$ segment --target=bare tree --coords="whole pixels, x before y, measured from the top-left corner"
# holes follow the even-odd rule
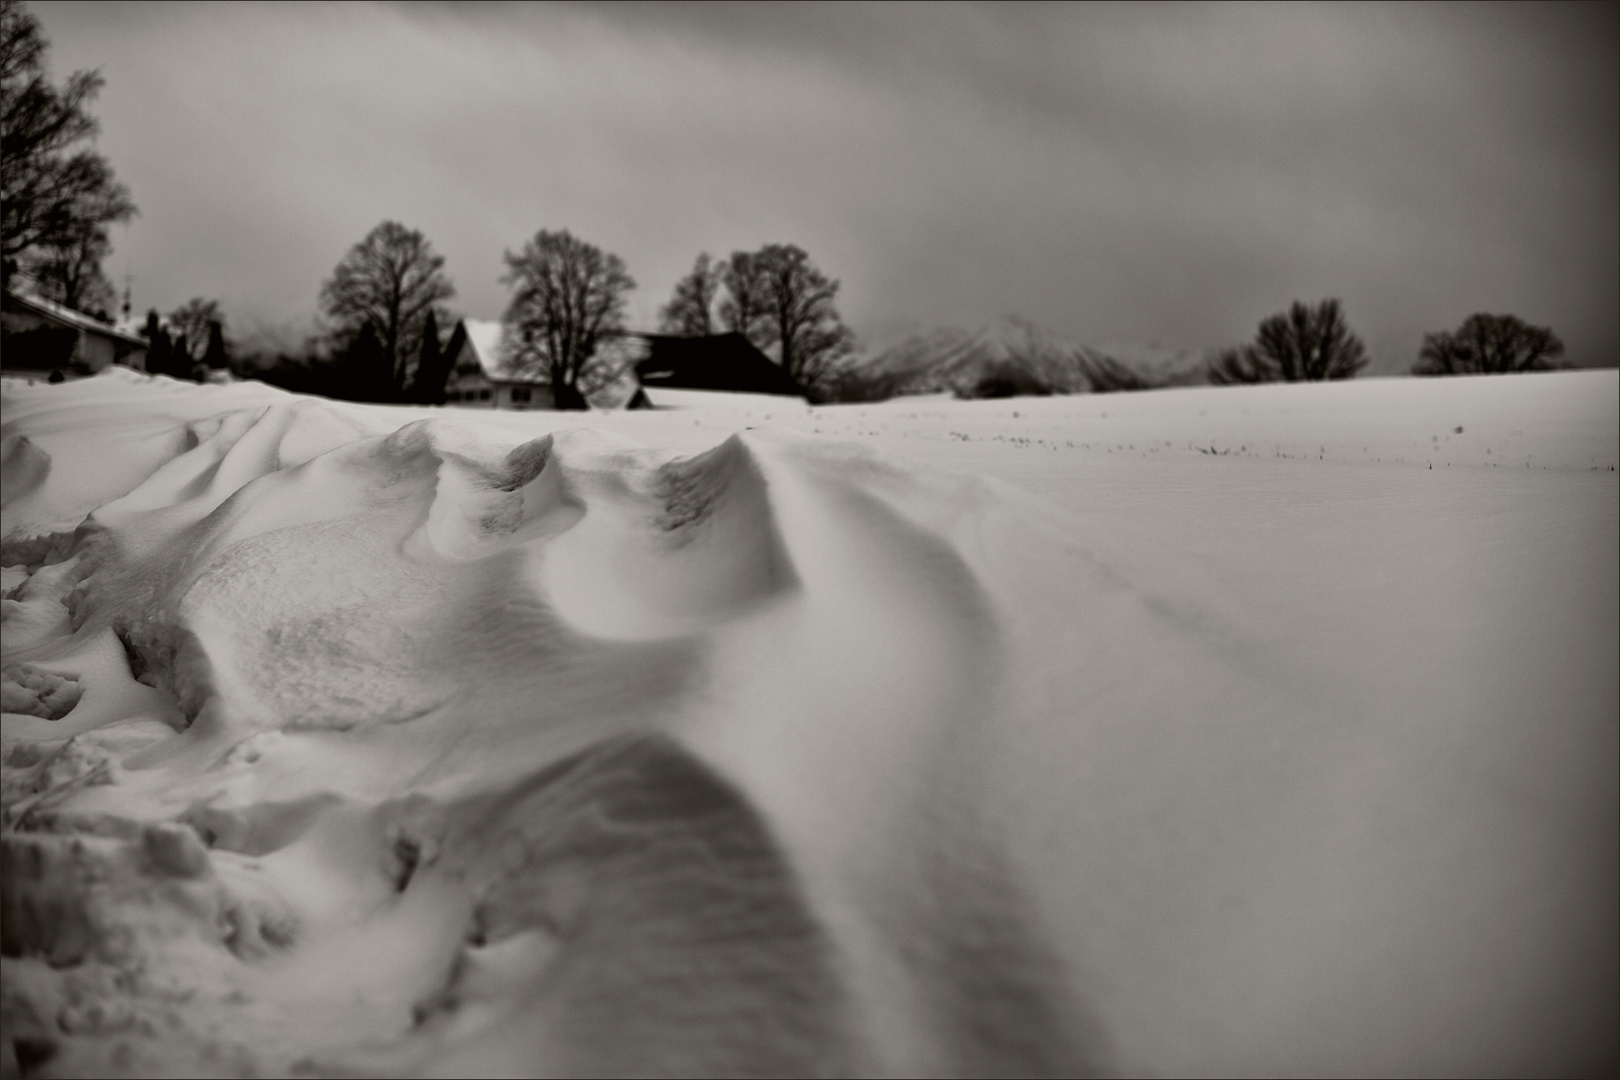
[[[1419,358],[1411,372],[1416,375],[1484,374],[1550,370],[1563,366],[1558,359],[1564,355],[1564,345],[1551,329],[1527,324],[1514,316],[1477,313],[1468,318],[1456,332],[1439,332],[1425,335]]]
[[[827,278],[796,245],[767,244],[754,257],[765,308],[759,322],[766,347],[776,347],[781,367],[804,388],[814,391],[827,384],[842,360],[852,351],[853,335],[841,320],[833,303],[840,284]]]
[[[581,371],[578,386],[581,397],[588,399],[616,384],[624,385],[628,380],[634,382],[631,373],[638,363],[650,356],[650,346],[646,339],[635,335],[616,333],[601,337]],[[625,386],[626,392],[633,392],[633,387]]]
[[[729,331],[743,334],[757,347],[765,347],[768,337],[763,325],[767,306],[763,269],[755,253],[737,251],[718,265],[719,278],[725,289],[725,295],[718,308],[722,325]]]
[[[223,325],[224,318],[217,301],[196,297],[169,313],[166,319],[167,327],[176,354],[175,361],[182,370],[177,374],[189,374],[192,367],[203,362],[211,332],[211,326],[215,324]]]
[[[1222,384],[1335,380],[1351,378],[1368,363],[1363,342],[1348,329],[1338,299],[1326,299],[1313,308],[1295,300],[1288,312],[1268,317],[1260,325],[1254,344],[1223,350],[1209,366],[1210,382]]]
[[[501,280],[514,289],[505,317],[506,337],[512,361],[519,369],[539,370],[549,376],[556,408],[586,408],[580,379],[601,345],[623,333],[625,295],[636,284],[628,274],[623,260],[563,231],[540,230],[518,254],[504,253],[509,272]]]
[[[72,237],[62,237],[50,244],[38,246],[23,256],[22,263],[26,277],[30,278],[39,294],[72,309],[93,314],[102,319],[110,319],[109,312],[116,302],[116,292],[101,266],[111,250],[106,228],[96,224],[90,219],[82,219],[72,228]]]
[[[347,252],[321,290],[321,311],[331,325],[340,350],[348,350],[368,325],[387,360],[393,396],[403,396],[414,374],[428,314],[444,317],[442,302],[454,295],[454,288],[443,270],[444,261],[420,232],[393,221],[383,221]]]
[[[107,249],[107,227],[137,213],[125,187],[116,182],[107,159],[91,150],[73,147],[96,134],[98,123],[85,109],[104,82],[96,71],[75,72],[60,90],[48,83],[44,71],[45,42],[36,19],[16,0],[0,0],[0,282],[8,283],[23,256],[36,249],[52,248],[87,256],[103,257]]]
[[[690,273],[677,281],[672,300],[660,310],[660,328],[663,332],[691,336],[704,336],[714,332],[713,312],[725,263],[713,264],[707,252],[698,256]]]

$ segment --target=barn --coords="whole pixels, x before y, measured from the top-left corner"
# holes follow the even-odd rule
[[[636,374],[642,386],[649,389],[661,387],[702,390],[712,390],[806,397],[805,391],[791,376],[740,333],[726,333],[717,335],[691,336],[656,334],[638,334],[648,345],[648,355],[635,365]]]
[[[597,355],[604,367],[620,373],[602,384],[586,388],[586,395],[594,407],[638,407],[650,404],[635,384],[645,389],[709,390],[806,397],[805,391],[784,370],[739,333],[700,336],[630,333],[601,344]],[[507,359],[500,321],[463,319],[458,322],[445,349],[451,359],[445,392],[445,405],[459,407],[529,410],[556,408],[550,384],[542,375],[515,374]]]

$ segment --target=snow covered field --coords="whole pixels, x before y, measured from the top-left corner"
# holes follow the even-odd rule
[[[62,386],[4,383],[4,1066],[61,1075],[467,1075],[1612,1074],[1620,1009],[1620,689],[1620,388],[1614,371],[961,402],[933,397],[837,408],[665,390],[650,414],[523,414],[338,405],[250,384],[196,387],[116,371]]]

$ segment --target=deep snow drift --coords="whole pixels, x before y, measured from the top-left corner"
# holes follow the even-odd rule
[[[1196,390],[994,403],[912,399],[853,409],[677,393],[651,415],[507,414],[335,405],[256,386],[194,387],[114,371],[76,384],[4,386],[4,1066],[63,1075],[1414,1073],[1612,1072],[1617,1008],[1617,652],[1616,373]]]

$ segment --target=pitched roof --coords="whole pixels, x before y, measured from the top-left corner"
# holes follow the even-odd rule
[[[645,352],[634,363],[637,378],[644,386],[760,393],[804,397],[806,391],[779,366],[739,333],[699,336],[632,333],[620,341],[604,343],[603,348],[613,351]],[[517,374],[509,368],[501,321],[464,318],[459,320],[446,349],[458,359],[464,347],[470,347],[484,377],[494,384],[543,385],[549,381],[543,374]]]
[[[102,335],[133,346],[144,348],[148,346],[147,339],[126,332],[110,324],[40,296],[7,289],[4,294],[7,302],[15,304],[64,325]]]
[[[693,336],[654,334],[638,335],[649,343],[649,356],[635,364],[637,375],[644,386],[745,392],[807,397],[806,392],[789,374],[752,344],[743,334],[734,332],[719,335]]]
[[[485,378],[492,382],[525,385],[539,384],[547,381],[537,375],[514,373],[507,365],[507,357],[502,333],[503,325],[500,321],[463,318],[458,323],[447,346],[453,357],[459,358],[463,344],[469,346]]]

